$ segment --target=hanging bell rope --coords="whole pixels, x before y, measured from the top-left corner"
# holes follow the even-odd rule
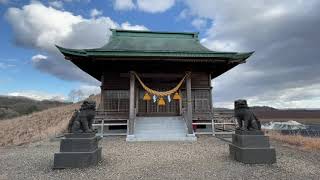
[[[186,73],[184,77],[181,80],[173,89],[166,91],[157,91],[150,88],[146,86],[136,72],[132,72],[136,77],[139,82],[144,89],[146,91],[150,94],[151,94],[161,97],[167,96],[172,94],[178,91],[178,90],[181,86],[186,78],[190,75],[190,72]],[[179,94],[177,95],[181,98],[179,95]]]

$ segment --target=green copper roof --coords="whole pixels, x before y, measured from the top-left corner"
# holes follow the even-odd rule
[[[172,57],[176,58],[180,57],[193,58],[222,58],[232,60],[246,60],[253,52],[246,53],[226,52],[220,52],[212,51],[201,45],[198,38],[198,33],[172,32],[137,31],[127,30],[118,30],[112,29],[112,35],[108,43],[101,48],[91,49],[69,49],[56,46],[65,56],[99,57]]]
[[[211,51],[201,45],[198,40],[198,33],[171,33],[140,31],[126,31],[112,30],[113,33],[110,40],[108,44],[97,50],[120,51],[139,51],[150,52],[148,51],[156,52],[154,51],[163,52],[182,52],[180,51],[187,52],[209,52]]]

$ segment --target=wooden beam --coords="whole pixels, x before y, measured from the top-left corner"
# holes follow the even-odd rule
[[[188,134],[193,134],[192,121],[192,102],[191,85],[191,73],[188,77],[187,75],[186,82],[186,86],[187,102],[187,118],[186,122],[188,130]]]
[[[131,71],[130,73],[130,85],[129,102],[129,120],[128,133],[129,135],[133,135],[134,133],[134,128],[135,112],[135,97],[134,99],[135,93],[135,77],[133,73]]]
[[[137,72],[141,78],[180,78],[180,79],[186,74],[180,73],[141,73]],[[128,77],[128,74],[124,73],[120,73],[120,77]]]

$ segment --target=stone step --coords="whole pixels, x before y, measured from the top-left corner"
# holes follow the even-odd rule
[[[166,131],[162,130],[164,131],[156,130],[136,130],[135,133],[138,134],[143,134],[141,133],[146,134],[186,134],[186,130],[164,130]]]
[[[128,141],[195,141],[197,137],[191,137],[187,136],[187,128],[185,122],[182,118],[181,116],[174,116],[172,117],[137,117],[135,121],[134,136],[134,138],[127,138]]]
[[[136,137],[135,140],[132,141],[139,141],[137,142],[142,141],[182,141],[191,142],[196,141],[196,137],[189,137],[183,136],[185,137],[147,137],[149,138],[141,137]]]

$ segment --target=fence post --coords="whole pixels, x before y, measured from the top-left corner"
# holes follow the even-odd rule
[[[212,119],[212,136],[215,136],[215,126],[214,119]]]
[[[101,135],[99,136],[103,137],[104,133],[104,119],[102,119],[101,126]]]

